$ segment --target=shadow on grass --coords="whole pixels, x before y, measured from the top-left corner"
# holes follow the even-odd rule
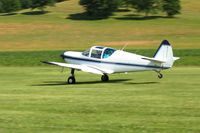
[[[100,81],[94,81],[80,82],[75,83],[77,84],[103,84],[103,83],[107,84],[112,83],[119,83],[127,81],[130,81],[132,79],[112,79],[114,80],[110,80],[107,82],[103,82],[99,80]]]
[[[21,13],[24,15],[43,15],[48,13],[48,11],[29,11],[31,12],[27,12]]]
[[[127,82],[125,81],[129,81],[133,79],[113,79],[115,80],[111,80],[107,82],[97,81],[90,81],[82,82],[78,82],[75,84],[74,85],[89,84],[103,84],[116,83],[120,83],[124,82],[124,84],[140,85],[141,84],[156,84],[160,82]],[[34,84],[30,86],[57,86],[68,85],[67,82],[61,81],[47,81],[40,84]]]
[[[4,13],[0,14],[0,16],[8,16],[17,15],[17,13]]]
[[[129,82],[124,84],[138,85],[144,85],[147,84],[145,85],[152,84],[159,84],[161,82]]]
[[[154,16],[143,16],[139,14],[128,14],[130,15],[125,15],[122,17],[113,17],[114,19],[121,20],[150,20],[163,18],[164,19],[175,19],[178,17],[162,16],[158,16],[160,15]],[[99,20],[106,19],[109,17],[103,17],[99,16],[99,17],[90,16],[85,12],[81,13],[70,14],[67,18],[66,16],[66,19],[77,20]],[[131,10],[127,9],[120,9],[116,12],[128,12]]]
[[[143,16],[135,14],[130,14],[132,15],[126,15],[123,17],[115,17],[115,19],[120,20],[151,20],[163,18],[166,19],[173,19],[177,17],[160,16]]]
[[[118,83],[128,81],[132,79],[117,79],[115,80],[111,80],[107,82],[97,81],[93,81],[79,82],[77,80],[76,84],[73,85],[86,84],[96,84],[111,83]],[[61,81],[47,81],[40,84],[35,84],[30,86],[57,86],[64,85],[68,85],[67,82]]]
[[[67,83],[63,81],[48,81],[44,82],[40,84],[34,84],[30,86],[56,86],[67,85]]]
[[[130,12],[131,10],[130,9],[122,8],[121,9],[117,9],[116,13],[117,12]]]
[[[77,20],[100,20],[108,18],[106,17],[97,17],[89,16],[87,13],[83,12],[84,13],[79,13],[71,14],[67,17],[66,18],[66,19]]]

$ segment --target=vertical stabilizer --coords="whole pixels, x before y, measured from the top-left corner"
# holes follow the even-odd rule
[[[159,47],[154,56],[154,59],[159,60],[165,61],[165,63],[163,63],[163,66],[166,67],[172,67],[175,60],[179,59],[179,57],[174,57],[173,54],[172,46],[170,44],[167,40],[163,40]]]

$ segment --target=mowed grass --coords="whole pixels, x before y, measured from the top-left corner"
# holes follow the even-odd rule
[[[163,14],[158,14],[153,17],[147,18],[143,18],[143,16],[135,16],[134,11],[126,12],[120,12],[116,13],[108,19],[102,20],[87,20],[87,18],[82,17],[78,14],[84,12],[83,8],[78,4],[78,0],[71,0],[59,3],[54,7],[47,8],[48,13],[44,14],[30,13],[32,10],[24,10],[20,11],[15,15],[0,16],[0,51],[13,51],[52,50],[75,49],[84,49],[95,44],[101,45],[112,46],[120,48],[127,43],[130,49],[135,48],[155,48],[164,39],[168,39],[175,48],[200,48],[199,41],[200,43],[200,17],[199,8],[200,2],[196,0],[182,0],[182,14],[177,16],[174,18],[165,18]]]
[[[60,73],[56,67],[0,67],[0,132],[5,133],[16,132],[14,133],[30,132],[37,133],[45,132],[60,133],[64,132],[83,133],[154,133],[196,133],[200,132],[200,89],[199,91],[200,68],[194,67],[176,67],[168,71],[163,71],[164,79],[159,80],[155,72],[132,73],[126,74],[118,74],[110,76],[111,81],[107,83],[100,83],[100,76],[78,72],[76,73],[77,79],[77,84],[73,85],[66,85],[65,81],[69,72]]]
[[[200,31],[200,1],[194,0],[182,0],[182,14],[174,18],[164,18],[162,13],[148,19],[137,16],[132,12],[119,12],[114,14],[111,18],[103,20],[88,20],[76,13],[83,13],[82,7],[78,5],[78,0],[69,0],[60,3],[53,7],[49,7],[46,14],[39,14],[26,10],[20,11],[14,15],[8,15],[0,14],[0,123],[0,133],[8,133],[12,132],[17,133],[38,133],[44,132],[61,133],[123,133],[200,133],[200,94],[199,90],[200,68],[200,57],[199,53]],[[176,67],[164,72],[164,79],[158,80],[156,72],[147,72],[110,75],[111,82],[106,83],[102,83],[99,76],[81,72],[76,73],[77,81],[77,85],[66,85],[66,80],[70,73],[68,69],[61,73],[61,68],[55,67],[45,67],[48,66],[39,62],[43,60],[56,61],[62,61],[59,56],[64,50],[77,50],[81,51],[95,44],[109,46],[116,48],[122,48],[126,43],[128,51],[152,57],[156,49],[163,39],[168,39],[173,46],[175,55],[182,58],[175,63]]]
[[[51,61],[64,62],[63,59],[61,59],[60,55],[65,51],[63,50],[61,51],[59,50],[55,51],[23,51],[25,52],[20,51],[0,52],[0,66],[43,66],[48,66],[45,64],[41,63],[41,61]],[[180,60],[176,61],[174,65],[177,66],[200,66],[200,49],[176,49],[173,51],[175,57],[180,57]],[[157,48],[155,49],[127,49],[126,51],[142,55],[146,56],[151,57],[155,54]],[[77,50],[80,51],[82,50]]]

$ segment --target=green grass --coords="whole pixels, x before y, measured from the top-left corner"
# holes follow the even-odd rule
[[[168,18],[158,17],[154,19],[146,19],[148,20],[134,18],[134,12],[119,12],[107,19],[103,20],[84,20],[84,17],[77,20],[69,18],[71,14],[81,13],[84,11],[81,6],[78,5],[78,0],[70,0],[58,4],[54,7],[47,8],[48,13],[39,15],[29,15],[23,14],[32,10],[24,10],[15,15],[5,16],[0,16],[0,51],[13,51],[52,50],[75,49],[84,49],[94,44],[94,43],[104,45],[120,47],[127,43],[131,49],[134,48],[144,48],[151,49],[158,45],[164,39],[168,39],[175,48],[183,49],[192,48],[190,49],[200,48],[199,41],[200,43],[200,15],[198,6],[200,1],[194,0],[190,0],[190,3],[186,0],[182,0],[182,14],[177,16],[176,18]],[[157,14],[156,16],[160,15],[164,16],[164,14]]]
[[[145,19],[135,18],[133,12],[119,12],[108,19],[90,21],[83,18],[76,19],[69,17],[73,14],[84,12],[82,7],[78,5],[78,0],[70,0],[58,4],[54,7],[47,8],[48,14],[32,15],[28,15],[29,10],[20,11],[15,15],[6,15],[0,14],[0,103],[0,133],[32,133],[43,133],[47,132],[58,133],[136,133],[196,133],[200,132],[200,91],[199,93],[200,65],[200,9],[199,7],[200,1],[194,0],[182,0],[182,14],[173,19],[160,17],[152,19]],[[128,44],[127,51],[134,52],[151,57],[160,43],[164,39],[168,39],[173,46],[175,55],[182,58],[175,63],[175,67],[168,71],[163,71],[164,79],[158,81],[156,72],[147,72],[110,75],[111,82],[101,84],[99,76],[80,72],[76,73],[78,83],[75,85],[66,85],[65,81],[69,72],[68,68],[64,73],[60,73],[60,68],[56,67],[46,67],[48,66],[39,62],[43,60],[56,61],[62,61],[59,56],[63,51],[72,50],[82,50],[95,44],[121,48],[124,44]]]
[[[60,56],[61,53],[63,53],[63,51],[58,51],[38,51],[20,52],[0,52],[0,57],[1,63],[0,61],[0,66],[45,66],[47,65],[40,62],[41,61],[56,61],[63,62],[63,61]],[[174,52],[174,56],[180,57],[181,59],[176,62],[175,65],[176,66],[200,66],[200,49],[175,49]],[[143,55],[150,57],[153,57],[154,53],[155,53],[156,49],[128,49],[127,51]],[[78,51],[82,51],[84,50],[80,50]]]
[[[196,133],[200,132],[200,114],[199,110],[200,106],[200,93],[199,89],[200,69],[196,67],[176,67],[169,71],[164,71],[164,79],[159,80],[155,72],[132,73],[126,74],[118,74],[110,76],[111,81],[108,83],[102,83],[99,81],[100,77],[96,75],[88,74],[80,72],[76,73],[78,83],[75,85],[65,85],[66,75],[69,71],[63,73],[59,73],[59,69],[55,67],[0,67],[0,132],[5,133],[13,132],[17,133],[30,132],[37,133],[45,132],[60,133],[64,132],[83,133],[150,133]]]

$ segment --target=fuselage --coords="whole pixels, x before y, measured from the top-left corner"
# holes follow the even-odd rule
[[[129,72],[134,71],[147,71],[151,70],[158,71],[165,69],[169,69],[168,68],[163,66],[159,63],[152,62],[148,60],[143,59],[141,59],[146,57],[132,53],[127,52],[120,50],[115,50],[105,47],[101,47],[99,50],[97,46],[93,47],[91,49],[84,52],[76,52],[70,51],[64,52],[61,56],[65,61],[71,64],[84,65],[90,66],[94,66],[97,68],[111,70],[115,73]],[[106,52],[109,53],[109,49],[111,52],[110,54],[107,58],[106,56]],[[96,50],[96,52],[99,56],[95,56],[95,51],[93,50]],[[100,51],[99,54],[98,54],[98,50]]]

